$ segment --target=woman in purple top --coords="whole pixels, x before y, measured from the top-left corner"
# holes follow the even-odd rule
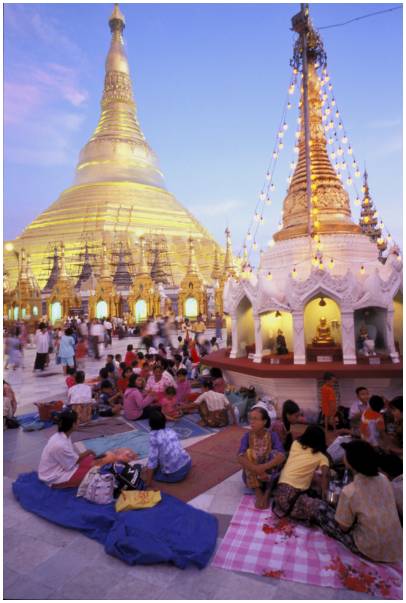
[[[144,379],[136,374],[132,374],[129,380],[128,387],[124,393],[123,405],[125,418],[129,420],[145,419],[149,417],[151,398],[145,395],[144,389],[145,385]]]
[[[181,410],[184,405],[189,403],[189,397],[191,390],[190,382],[187,378],[187,369],[179,369],[176,374],[176,403]]]
[[[270,418],[265,409],[258,407],[249,412],[250,431],[245,433],[241,441],[238,456],[238,460],[243,469],[243,480],[248,487],[254,489],[256,498],[255,501],[255,507],[259,509],[264,509],[268,507],[270,495],[272,487],[276,482],[279,476],[279,467],[285,460],[285,454],[283,446],[277,434],[270,432]]]

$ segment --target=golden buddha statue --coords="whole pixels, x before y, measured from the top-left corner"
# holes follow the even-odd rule
[[[331,337],[331,333],[330,328],[327,324],[327,320],[324,316],[320,318],[320,323],[317,327],[317,336],[313,338],[312,343],[318,345],[334,345],[335,343],[334,339]]]

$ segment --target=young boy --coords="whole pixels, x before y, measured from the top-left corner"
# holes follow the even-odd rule
[[[332,427],[335,435],[335,417],[337,410],[336,396],[334,388],[334,384],[336,383],[336,378],[334,374],[329,372],[326,372],[323,377],[324,383],[321,389],[321,411],[324,418],[324,423],[325,433],[327,434],[329,425]]]
[[[373,446],[378,447],[381,443],[385,428],[383,416],[381,412],[384,408],[384,401],[382,397],[374,395],[370,398],[367,409],[363,413],[361,417],[360,433],[362,439],[368,442]]]
[[[352,429],[356,432],[359,432],[360,423],[363,412],[367,409],[370,396],[369,390],[363,386],[359,386],[355,391],[357,399],[355,401],[351,406],[349,413],[350,424]]]
[[[114,393],[112,385],[109,380],[104,380],[101,384],[100,389],[101,391],[99,395],[97,407],[98,412],[100,416],[111,416],[120,414],[122,407],[119,401],[121,400],[121,392]]]
[[[122,355],[120,354],[116,354],[114,357],[116,370],[118,370],[120,367],[121,362],[122,364]]]

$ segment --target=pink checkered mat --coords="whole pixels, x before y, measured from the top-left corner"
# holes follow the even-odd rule
[[[246,572],[320,586],[335,588],[345,588],[369,594],[381,598],[402,599],[402,567],[400,563],[395,566],[370,563],[355,555],[338,542],[326,536],[317,528],[308,528],[285,518],[279,519],[269,510],[261,511],[254,508],[254,496],[245,495],[242,499],[211,565],[225,569]]]

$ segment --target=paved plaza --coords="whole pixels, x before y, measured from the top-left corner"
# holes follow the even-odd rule
[[[172,599],[176,600],[209,599],[265,600],[270,599],[368,599],[372,597],[343,589],[320,588],[293,582],[220,569],[209,566],[202,570],[191,568],[184,570],[165,564],[129,567],[117,559],[106,555],[101,545],[75,531],[59,527],[23,510],[12,495],[12,483],[20,473],[36,470],[42,449],[56,428],[52,427],[38,432],[24,432],[20,429],[10,429],[4,432],[4,599],[70,599],[74,600],[93,599]],[[34,401],[64,399],[66,395],[62,369],[53,362],[43,375],[32,373],[35,351],[29,348],[25,353],[25,369],[5,372],[5,378],[13,385],[18,401],[18,415],[35,410]],[[190,502],[195,507],[214,514],[219,522],[218,545],[224,535],[244,492],[241,476],[240,471]],[[95,376],[104,361],[88,359],[86,369],[87,377]],[[112,351],[123,353],[128,343],[138,343],[133,339],[114,340]],[[192,444],[206,435],[184,441],[185,446]]]

